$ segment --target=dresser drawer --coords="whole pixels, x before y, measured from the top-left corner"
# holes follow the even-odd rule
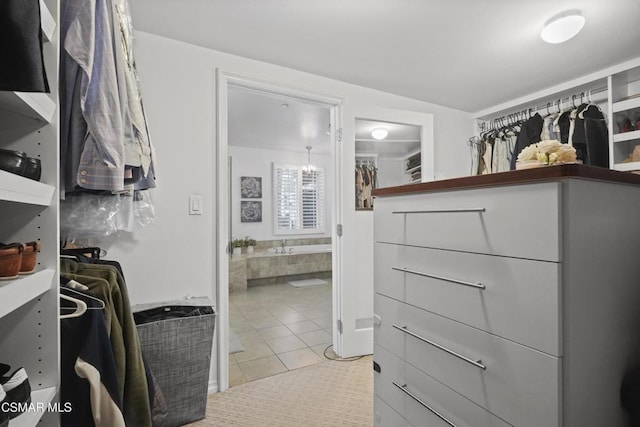
[[[374,256],[374,284],[376,292],[427,310],[556,356],[560,356],[560,264],[556,263],[399,245],[376,242]]]
[[[444,427],[456,426],[461,427],[506,427],[510,425],[493,414],[426,374],[405,362],[382,347],[375,345],[374,350],[374,359],[381,367],[380,373],[374,373],[374,388],[377,396],[391,407],[403,415],[405,419],[415,426]],[[396,427],[392,424],[379,424],[388,427]]]
[[[559,240],[560,217],[559,212],[560,186],[557,182],[536,184],[429,193],[419,196],[377,197],[374,213],[374,235],[376,241],[517,257],[551,261],[560,261]]]
[[[374,426],[377,427],[415,427],[405,419],[397,412],[377,396],[374,396]]]
[[[558,426],[560,415],[560,359],[404,303],[376,294],[374,298],[374,311],[380,318],[374,329],[374,342],[481,406],[510,423],[521,427]]]

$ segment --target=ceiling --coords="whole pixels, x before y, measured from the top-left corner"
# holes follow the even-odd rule
[[[305,146],[311,146],[313,152],[330,153],[330,107],[312,103],[299,99],[234,86],[230,86],[228,96],[228,138],[230,146],[241,146],[257,148],[275,148],[296,151],[305,151]]]
[[[476,112],[640,56],[640,0],[347,0],[136,0],[130,2],[133,24],[136,29],[225,52],[470,112]],[[557,13],[576,8],[581,10],[587,21],[583,31],[567,43],[552,46],[542,41],[539,34],[544,22]]]
[[[293,151],[305,151],[307,146],[312,147],[313,152],[327,154],[331,153],[330,122],[330,110],[327,105],[317,104],[301,99],[230,85],[228,95],[228,130],[229,145],[268,149],[275,149]],[[417,149],[420,144],[420,128],[412,125],[357,119],[355,125],[356,153],[376,153],[382,156],[397,157]],[[375,140],[371,134],[372,130],[381,127],[389,132],[385,140]]]

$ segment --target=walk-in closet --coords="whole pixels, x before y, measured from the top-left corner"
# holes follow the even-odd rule
[[[628,427],[640,424],[640,266],[640,201],[640,4],[637,0],[527,1],[374,2],[143,0],[3,0],[0,5],[0,420],[0,427],[141,427],[290,425],[516,427]],[[573,24],[571,34],[553,30],[563,23]]]

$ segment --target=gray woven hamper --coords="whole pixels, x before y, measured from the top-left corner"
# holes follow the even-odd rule
[[[173,427],[182,425],[205,418],[212,348],[216,314],[209,299],[205,298],[194,298],[187,300],[179,300],[133,306],[143,356],[153,374],[155,382],[164,395],[168,414],[163,424]],[[194,307],[193,313],[190,309],[183,310],[185,314],[180,313],[179,309],[186,306]],[[148,313],[157,313],[148,319],[143,318]]]

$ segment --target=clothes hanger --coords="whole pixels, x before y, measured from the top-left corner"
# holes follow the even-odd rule
[[[82,316],[87,310],[87,304],[83,301],[60,293],[60,298],[74,303],[77,306],[73,307],[60,307],[63,308],[74,308],[75,310],[74,312],[67,314],[63,314],[59,315],[60,320],[61,319],[73,318]]]
[[[588,110],[593,107],[597,109],[601,114],[603,112],[602,111],[600,107],[592,101],[591,96],[591,91],[589,90],[585,95],[587,102],[586,106],[577,114],[580,119],[584,119],[584,112]]]
[[[60,290],[63,291],[68,291],[79,295],[83,297],[88,299],[93,300],[99,303],[99,307],[91,307],[87,306],[87,309],[104,309],[105,305],[104,301],[98,298],[88,294],[80,292],[72,288],[68,287],[61,287]]]
[[[60,250],[60,255],[68,255],[72,256],[77,255],[88,256],[93,259],[99,260],[102,253],[102,249],[98,247],[85,247],[83,248],[64,248]]]

